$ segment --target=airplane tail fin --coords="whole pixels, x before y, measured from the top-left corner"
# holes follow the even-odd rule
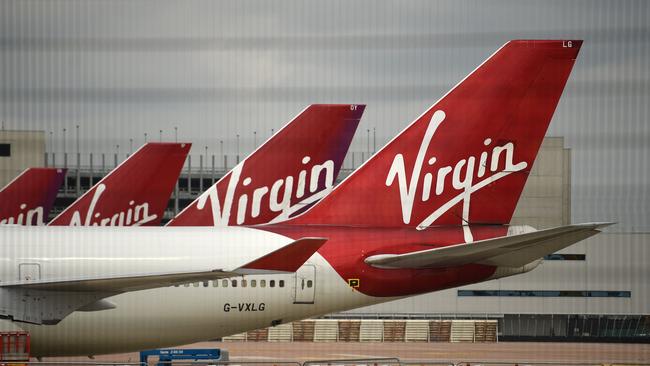
[[[54,168],[28,168],[12,181],[0,190],[0,224],[41,225],[46,221],[59,189],[65,176],[66,170]]]
[[[48,225],[64,226],[155,226],[160,224],[162,217],[191,146],[189,143],[147,143],[113,170],[54,219]]]
[[[263,224],[285,220],[309,206],[321,198],[331,190],[337,177],[350,144],[364,110],[365,105],[310,105],[222,178],[176,216],[168,225],[173,226],[207,226]]]
[[[420,228],[441,225],[507,224],[510,220],[539,148],[580,49],[582,41],[542,40],[517,40],[508,42],[444,96],[374,156],[335,188],[328,196],[302,215],[290,222],[298,224],[320,224],[366,226],[414,226]]]

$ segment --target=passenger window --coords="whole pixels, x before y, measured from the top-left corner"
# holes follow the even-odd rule
[[[247,287],[247,280],[242,279],[241,283],[241,287]]]
[[[307,283],[307,287],[310,288],[314,285],[313,284],[312,280],[308,280]]]
[[[265,286],[266,288],[266,280],[260,280],[260,287],[264,288]]]
[[[251,287],[256,287],[257,283],[257,280],[251,280]]]
[[[204,281],[203,283],[203,287],[209,287],[209,281]]]
[[[195,287],[199,287],[200,283],[196,282],[198,283],[193,283],[194,288]]]
[[[270,280],[270,284],[269,282],[270,287],[275,287],[275,280]]]
[[[213,287],[218,287],[218,285],[219,281],[217,280],[216,280],[211,281],[213,282]]]
[[[232,287],[237,287],[237,280],[232,280]]]
[[[228,288],[228,280],[225,280],[225,278],[222,282],[222,287],[226,288],[227,286]]]
[[[188,283],[183,284],[184,287],[188,287],[191,285]]]
[[[285,285],[285,281],[283,280],[279,280],[279,287],[284,287]]]

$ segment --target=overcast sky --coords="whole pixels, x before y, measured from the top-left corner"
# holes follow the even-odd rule
[[[620,221],[615,230],[650,231],[650,160],[649,85],[650,75],[650,7],[646,1],[271,1],[4,1],[0,2],[0,117],[7,129],[39,129],[53,132],[47,150],[63,151],[63,128],[67,128],[67,151],[74,151],[74,125],[80,125],[81,151],[114,153],[118,144],[122,154],[143,142],[145,133],[156,141],[162,128],[164,140],[174,140],[174,126],[178,127],[179,140],[194,142],[193,155],[218,153],[221,139],[227,153],[235,154],[235,134],[241,134],[240,154],[244,155],[254,149],[253,130],[259,143],[310,103],[364,103],[368,105],[351,149],[358,152],[367,150],[367,129],[376,128],[378,148],[395,135],[506,41],[518,38],[561,38],[586,40],[547,135],[566,137],[565,145],[572,149],[572,215],[574,221]]]

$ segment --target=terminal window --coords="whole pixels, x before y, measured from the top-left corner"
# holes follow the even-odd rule
[[[0,143],[0,157],[10,157],[11,155],[11,144],[5,143]]]
[[[562,254],[554,253],[544,256],[544,260],[549,261],[549,260],[570,261],[585,261],[587,255],[583,254]]]
[[[491,296],[502,297],[607,297],[630,298],[632,293],[629,291],[603,291],[565,290],[458,290],[457,296],[480,296],[487,297]]]

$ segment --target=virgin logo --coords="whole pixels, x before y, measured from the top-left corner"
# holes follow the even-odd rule
[[[27,208],[27,204],[24,203],[19,206],[20,211],[17,217],[10,217],[0,220],[0,225],[13,225],[11,224],[20,225],[24,225],[31,226],[35,218],[36,222],[36,225],[44,225],[44,212],[43,207],[39,206],[32,209],[24,210]]]
[[[270,186],[260,186],[254,189],[251,197],[247,194],[243,194],[238,197],[236,203],[236,224],[240,225],[246,222],[247,217],[256,218],[264,211],[269,211],[275,215],[270,223],[286,220],[293,214],[308,205],[322,198],[330,192],[334,183],[334,163],[331,159],[319,164],[315,164],[311,168],[306,167],[300,171],[297,178],[290,176],[278,179]],[[226,226],[230,223],[230,219],[235,199],[235,193],[240,183],[243,188],[253,185],[253,179],[249,176],[240,181],[245,161],[235,167],[231,172],[224,200],[220,202],[217,189],[217,185],[213,185],[200,196],[197,203],[197,210],[203,210],[210,201],[214,226]],[[318,192],[318,182],[323,173],[325,177],[325,189]],[[302,165],[307,165],[311,159],[308,155],[302,158]],[[293,204],[291,203],[296,200],[301,200]]]
[[[515,145],[511,142],[490,148],[492,142],[492,138],[486,138],[483,143],[487,150],[482,152],[479,157],[469,156],[459,160],[452,165],[436,167],[436,157],[432,156],[426,159],[426,152],[437,129],[445,119],[446,115],[442,110],[437,110],[432,116],[420,146],[412,172],[411,178],[406,176],[403,154],[396,154],[388,173],[385,184],[390,187],[397,180],[400,195],[403,223],[410,224],[413,207],[416,202],[423,203],[428,201],[434,196],[440,196],[449,189],[460,192],[439,207],[417,225],[417,229],[421,230],[429,226],[458,203],[463,202],[462,218],[464,237],[466,242],[474,241],[468,224],[472,194],[494,182],[510,174],[524,170],[529,165],[525,162],[514,163]],[[421,197],[416,197],[416,193],[420,179],[423,179]]]
[[[95,190],[90,204],[83,220],[80,212],[75,210],[72,215],[70,226],[139,226],[151,222],[157,218],[156,214],[149,215],[149,204],[146,202],[136,205],[134,200],[129,201],[129,207],[127,210],[118,212],[109,217],[102,217],[101,212],[95,212],[96,206],[102,194],[106,189],[105,184],[100,183]]]

